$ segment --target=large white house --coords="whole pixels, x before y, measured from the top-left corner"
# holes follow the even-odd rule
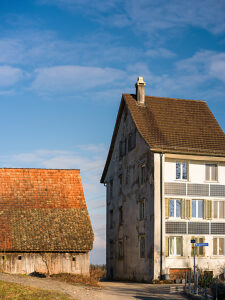
[[[145,96],[145,84],[142,77],[139,77],[136,86],[136,95],[123,93],[107,159],[101,180],[107,187],[107,275],[113,279],[129,279],[141,281],[149,281],[160,278],[167,274],[172,278],[181,273],[193,267],[193,250],[190,240],[194,239],[198,242],[209,243],[209,247],[196,247],[196,266],[200,269],[214,272],[214,274],[222,273],[225,266],[225,135],[205,102],[201,101]]]

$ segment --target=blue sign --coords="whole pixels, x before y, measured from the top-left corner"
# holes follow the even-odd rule
[[[195,246],[198,247],[204,246],[208,246],[208,243],[196,243]]]
[[[195,243],[197,241],[193,239],[192,241],[191,239],[191,243]]]

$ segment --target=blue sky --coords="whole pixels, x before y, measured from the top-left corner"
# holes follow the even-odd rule
[[[95,233],[95,247],[91,254],[91,263],[105,263],[105,189],[99,182],[111,138],[117,112],[122,93],[135,93],[134,85],[138,75],[143,76],[147,84],[146,91],[147,95],[206,100],[224,131],[225,128],[225,0],[219,0],[172,0],[168,1],[164,0],[112,0],[108,1],[98,0],[0,0],[0,120],[1,136],[0,159],[1,167],[80,168],[87,202]]]

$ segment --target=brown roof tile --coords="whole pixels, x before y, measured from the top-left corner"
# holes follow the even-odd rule
[[[152,151],[184,153],[189,153],[203,155],[225,156],[225,135],[212,113],[208,107],[205,101],[168,98],[145,96],[145,106],[137,104],[136,95],[127,94],[123,94],[112,139],[108,156],[101,180],[103,183],[105,177],[112,153],[123,109],[126,104],[136,125],[137,129],[149,146]]]
[[[82,184],[79,170],[25,169],[0,169],[0,250],[11,251],[87,251],[92,249],[93,243],[93,232],[83,192]]]

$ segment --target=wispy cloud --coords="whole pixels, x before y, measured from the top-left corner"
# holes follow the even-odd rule
[[[19,81],[25,78],[25,72],[22,70],[18,68],[10,67],[12,66],[2,65],[4,66],[0,66],[0,88],[3,87],[9,87],[15,84]]]
[[[172,58],[176,57],[176,54],[170,50],[168,49],[159,47],[159,48],[148,49],[145,54],[146,54],[146,56],[154,58],[156,57],[163,58]]]
[[[92,89],[97,87],[101,87],[101,88],[107,84],[111,84],[121,80],[126,74],[122,71],[117,69],[109,68],[103,68],[80,66],[75,66],[72,65],[68,66],[58,66],[36,70],[37,75],[31,87],[40,93],[65,93],[73,91],[83,91]]]
[[[110,26],[116,26],[120,27],[129,26],[142,32],[152,33],[156,33],[163,30],[175,30],[189,25],[203,28],[214,34],[218,34],[225,31],[225,21],[224,19],[225,5],[224,1],[204,0],[194,1],[174,0],[168,1],[160,0],[156,1],[152,0],[140,0],[142,1],[128,0],[124,1],[118,0],[107,1],[99,0],[95,1],[87,0],[82,1],[78,0],[38,0],[39,4],[57,5],[57,6],[68,10],[73,13],[81,10],[84,15],[85,13],[99,22],[103,22]]]

